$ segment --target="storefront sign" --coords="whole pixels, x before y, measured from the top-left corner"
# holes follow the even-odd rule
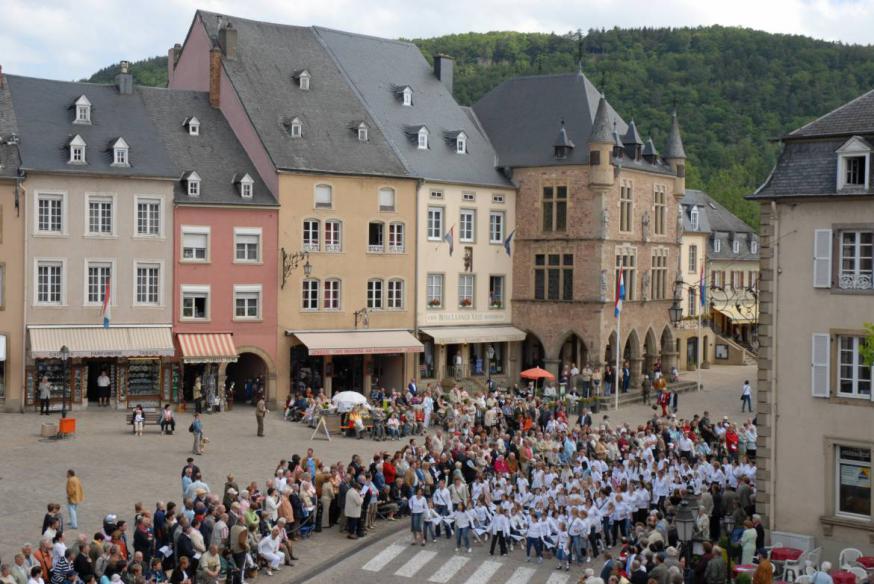
[[[449,312],[437,311],[427,311],[424,316],[424,321],[426,324],[447,323],[452,323],[456,322],[463,323],[471,322],[490,323],[509,323],[509,319],[505,311],[466,311]]]

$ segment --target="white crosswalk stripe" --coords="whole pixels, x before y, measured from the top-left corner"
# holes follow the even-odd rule
[[[384,568],[389,563],[403,552],[408,546],[396,544],[392,544],[375,556],[362,567],[363,570],[374,572],[378,572]]]
[[[462,556],[453,556],[441,566],[439,570],[430,577],[428,581],[433,583],[444,584],[450,581],[466,564],[469,560],[469,558]]]
[[[537,570],[533,568],[521,567],[515,570],[510,578],[506,582],[505,584],[526,584],[534,574]]]
[[[500,568],[503,565],[499,562],[488,560],[482,563],[479,567],[467,580],[465,584],[486,584],[491,578]]]
[[[570,574],[553,573],[549,578],[545,584],[567,584],[570,578]]]
[[[412,577],[431,560],[437,555],[437,551],[429,551],[424,550],[420,551],[395,572],[395,576]]]

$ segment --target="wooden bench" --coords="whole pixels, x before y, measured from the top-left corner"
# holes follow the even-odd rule
[[[162,417],[162,411],[154,408],[144,408],[143,412],[144,422],[143,420],[144,426],[151,425],[160,426],[160,422]],[[125,416],[126,423],[132,427],[133,427],[133,419],[134,413],[131,409]]]

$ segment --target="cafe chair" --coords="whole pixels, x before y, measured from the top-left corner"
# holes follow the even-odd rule
[[[852,566],[846,569],[853,574],[856,578],[856,584],[864,584],[868,582],[869,578],[867,573],[865,569],[861,567],[857,566]]]
[[[847,570],[851,567],[855,566],[858,559],[863,556],[863,553],[859,550],[855,548],[846,548],[839,554],[839,565],[842,569]]]
[[[795,584],[811,584],[812,581],[810,576],[806,575],[802,575],[804,576],[799,576],[795,582],[797,583]]]
[[[806,574],[806,568],[809,567],[817,568],[822,551],[822,548],[816,548],[816,549],[802,554],[796,561],[788,560],[784,563],[783,572],[783,580],[787,582],[794,582],[800,577]]]

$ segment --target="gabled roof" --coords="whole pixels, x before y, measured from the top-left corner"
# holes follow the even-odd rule
[[[833,136],[857,134],[874,134],[874,89],[803,126],[789,133],[783,140],[800,138]]]
[[[627,145],[643,145],[643,141],[637,129],[635,121],[631,120],[626,133],[623,137],[623,143]]]
[[[510,183],[495,167],[495,153],[491,144],[465,110],[457,103],[448,89],[435,75],[432,67],[413,43],[379,38],[316,27],[316,33],[362,101],[410,175],[430,180],[465,184],[508,187]],[[454,145],[433,142],[428,150],[420,150],[408,140],[407,133],[409,126],[426,126],[432,135],[463,131],[466,137],[466,155],[458,154]],[[413,91],[412,107],[404,107],[394,93],[406,87]]]
[[[174,163],[174,175],[177,179],[174,189],[175,199],[179,202],[198,204],[252,205],[273,206],[277,202],[258,174],[221,112],[209,105],[208,93],[203,92],[154,88],[140,88],[145,106],[164,144]],[[252,199],[243,199],[240,195],[239,186],[234,184],[246,174],[254,180]],[[191,178],[201,180],[200,196],[195,199],[188,197],[183,181]],[[200,136],[191,136],[182,121],[195,116],[201,123]]]
[[[347,129],[348,120],[366,120],[371,128],[375,127],[368,112],[321,43],[312,28],[292,26],[250,20],[234,17],[223,17],[232,22],[237,31],[237,52],[234,59],[223,59],[223,67],[247,114],[277,169],[399,176],[407,175],[406,170],[380,132],[371,130],[368,142],[361,142]],[[281,120],[295,116],[305,119],[307,127],[302,138],[292,140]],[[217,14],[199,10],[194,20],[202,22],[210,39],[217,39]],[[291,74],[304,68],[311,74],[313,82],[309,91],[296,90]]]
[[[710,233],[715,232],[751,234],[756,234],[756,231],[705,192],[693,189],[687,189],[681,201],[685,216],[688,218],[690,210],[693,205],[699,209],[699,227],[698,232]],[[691,224],[687,223],[686,230],[691,232]]]
[[[6,75],[21,139],[20,146],[21,168],[27,171],[156,178],[171,178],[178,176],[172,163],[145,108],[140,94],[141,88],[135,88],[132,95],[119,95],[116,86],[47,80],[11,75]],[[86,144],[101,146],[122,135],[138,156],[129,166],[113,166],[112,156],[87,155],[87,164],[77,165],[68,164],[69,152],[65,147],[78,134]],[[86,92],[93,107],[91,125],[74,124],[68,107]]]
[[[575,146],[568,136],[564,120],[561,121],[560,129],[553,144],[554,147],[574,148]]]

